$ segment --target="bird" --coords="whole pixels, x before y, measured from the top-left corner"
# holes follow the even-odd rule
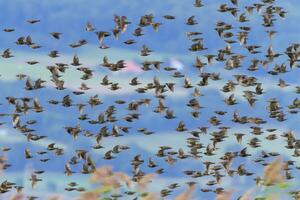
[[[63,33],[57,32],[51,32],[50,35],[54,38],[58,40],[59,40],[62,34]]]
[[[86,25],[85,30],[88,32],[93,32],[95,29],[91,22],[87,22]]]
[[[41,21],[40,19],[27,19],[29,20],[25,20],[30,24],[34,24],[37,23]]]

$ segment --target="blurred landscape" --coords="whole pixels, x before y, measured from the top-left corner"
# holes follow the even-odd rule
[[[253,197],[280,193],[280,199],[297,199],[288,193],[299,190],[299,175],[300,162],[299,157],[294,155],[295,148],[286,148],[287,141],[281,136],[292,130],[298,142],[300,128],[299,123],[299,114],[291,113],[289,107],[300,94],[295,92],[299,83],[300,71],[298,66],[287,67],[288,73],[273,75],[269,73],[276,64],[288,63],[288,58],[284,53],[289,45],[299,42],[300,25],[298,26],[300,2],[295,0],[285,1],[275,1],[274,5],[281,7],[287,12],[285,18],[277,17],[273,29],[277,32],[273,39],[268,38],[265,27],[261,26],[261,15],[254,11],[253,15],[246,14],[249,19],[246,25],[252,27],[246,43],[260,45],[259,54],[249,54],[240,43],[231,44],[234,54],[245,55],[241,67],[230,70],[224,69],[225,63],[214,60],[211,66],[207,64],[201,72],[193,67],[197,55],[204,63],[208,54],[215,54],[227,45],[218,35],[215,29],[216,22],[223,21],[237,27],[242,26],[231,14],[218,12],[220,4],[232,5],[230,0],[203,0],[204,7],[198,8],[193,5],[194,1],[154,0],[101,0],[97,1],[71,0],[50,1],[22,0],[5,1],[0,0],[0,19],[1,29],[14,28],[12,33],[1,32],[0,51],[10,48],[14,57],[8,59],[0,58],[0,83],[1,87],[0,114],[15,113],[15,105],[7,103],[7,97],[21,97],[37,98],[44,111],[40,112],[29,111],[27,115],[22,113],[20,119],[24,125],[27,120],[36,120],[37,124],[27,125],[33,132],[46,137],[37,141],[30,140],[15,127],[11,116],[0,116],[0,148],[12,148],[0,153],[11,166],[1,171],[0,182],[8,181],[23,187],[22,193],[45,199],[56,196],[60,199],[77,199],[86,192],[97,190],[103,184],[102,179],[92,181],[95,174],[81,174],[82,165],[71,166],[74,174],[66,177],[65,166],[76,153],[76,150],[86,150],[100,172],[108,166],[121,177],[132,177],[133,171],[131,163],[135,156],[140,155],[144,162],[139,169],[150,175],[143,189],[139,188],[141,183],[133,183],[132,189],[140,195],[137,199],[175,199],[179,200],[194,199],[216,199],[216,192],[202,192],[201,189],[214,188],[222,188],[232,194],[232,199],[236,199],[250,190]],[[203,162],[212,162],[220,164],[220,157],[227,152],[239,152],[246,147],[251,156],[237,157],[231,165],[232,170],[242,166],[255,175],[249,177],[236,175],[231,177],[224,173],[219,183],[210,187],[207,182],[214,180],[212,175],[194,178],[185,174],[187,170],[206,171]],[[262,85],[264,93],[256,97],[255,106],[250,106],[244,96],[244,90],[255,90],[256,85],[248,87],[237,85],[234,92],[237,104],[228,107],[223,101],[231,95],[222,91],[222,87],[237,74],[241,74],[255,77]],[[201,127],[208,127],[208,134],[201,133],[198,139],[204,147],[199,158],[178,159],[172,166],[156,155],[161,146],[169,146],[175,151],[180,150],[190,155],[189,138],[193,137],[190,132]],[[153,81],[155,76],[162,83],[175,82],[175,91],[165,91],[164,105],[173,110],[176,118],[170,120],[164,117],[165,113],[154,112],[160,102],[153,92],[137,93],[135,87],[128,85],[135,76],[144,86]],[[255,177],[265,175],[265,167],[278,159],[294,161],[291,169],[293,178],[281,182],[286,183],[269,187],[256,185]],[[114,15],[126,16],[130,24],[117,40],[111,36],[104,39],[107,49],[101,49],[95,33],[85,31],[86,22],[91,22],[97,31],[111,31],[114,27]],[[96,135],[105,125],[110,132],[115,124],[120,127],[130,126],[128,134],[124,131],[120,137],[102,137],[100,144],[103,148],[95,149],[95,137],[85,137],[86,130]],[[77,106],[64,107],[49,103],[50,100],[61,101],[66,95],[70,96],[74,105],[87,102],[97,94],[102,103],[96,106],[85,105],[83,112],[89,119],[79,120],[80,113]],[[65,63],[69,65],[65,73],[60,74],[64,82],[65,90],[57,90],[47,67],[56,63]],[[134,38],[132,34],[139,24],[140,17],[146,14],[153,14],[155,21],[162,23],[157,32],[150,26],[143,28],[144,36]],[[265,60],[270,44],[275,52],[283,53],[265,68],[261,66],[255,71],[247,70],[253,59]],[[186,36],[187,31],[199,31],[207,49],[203,52],[192,52],[188,50],[192,43]],[[230,127],[226,133],[226,139],[218,144],[213,156],[204,155],[205,148],[212,143],[211,134],[218,134],[221,127]],[[114,104],[117,122],[92,125],[88,121],[96,118]],[[268,101],[273,98],[277,100],[285,114],[285,121],[279,121],[275,118],[270,118],[267,109]],[[126,122],[123,118],[129,114],[128,103],[137,102],[142,99],[151,99],[151,104],[141,104],[136,112],[140,114],[138,121]],[[19,74],[28,75],[32,81],[39,79],[45,80],[44,88],[36,90],[24,90],[27,78],[20,80],[15,76]],[[191,116],[193,109],[187,106],[196,86],[202,95],[197,98],[201,106],[198,119]],[[93,79],[81,80],[83,73],[71,65],[74,55],[78,55],[81,65],[93,70]],[[15,41],[19,37],[28,35],[42,47],[35,49],[16,45]],[[108,57],[110,62],[114,63],[123,59],[126,67],[118,71],[111,71],[101,66],[104,56]],[[237,112],[239,116],[257,117],[266,121],[262,124],[246,123],[235,123],[232,116]],[[221,79],[216,81],[209,80],[207,86],[198,86],[200,72],[220,74]],[[172,67],[189,79],[194,88],[184,88],[184,78],[173,78],[172,73],[162,69],[167,66]],[[142,71],[142,62],[151,60],[161,61],[161,70]],[[124,145],[131,148],[116,154],[112,160],[104,159],[105,153],[117,145]],[[110,81],[119,83],[120,89],[114,91],[100,84],[104,76],[108,76]],[[46,150],[52,142],[57,147],[63,149],[63,155],[56,155],[53,151],[41,156],[35,153]],[[33,189],[30,178],[34,170],[45,170],[43,174],[37,176],[42,179]],[[168,196],[161,197],[161,190],[173,183],[181,185]],[[82,130],[76,138],[66,132],[66,127],[74,127],[78,124]],[[254,162],[263,152],[278,152],[279,156],[269,156],[261,163]],[[84,192],[65,190],[70,182],[76,182],[79,187],[85,188]],[[78,48],[70,48],[69,44],[84,38],[89,43]],[[147,57],[140,56],[140,50],[145,43],[153,52]],[[81,95],[75,95],[73,91],[78,91],[83,81],[90,89]],[[185,25],[186,19],[194,15],[199,23],[192,26]],[[260,139],[260,146],[256,148],[249,146],[249,142],[254,136]],[[15,189],[0,195],[0,200],[12,199]],[[240,0],[238,6],[242,10],[248,5],[261,2]],[[107,197],[116,192],[110,184],[107,191],[97,191]],[[188,130],[183,132],[175,131],[180,121],[184,122]],[[213,126],[209,121],[214,115],[221,120],[220,125]],[[259,126],[265,132],[260,135],[253,135],[253,126]],[[146,166],[151,157],[159,167],[153,169]],[[55,40],[49,33],[54,31],[62,33],[61,39]],[[56,58],[49,58],[48,53],[53,50],[58,50],[60,56]],[[279,79],[285,80],[289,85],[283,88],[277,86]],[[27,160],[24,154],[24,149],[29,149],[33,157]],[[237,142],[235,133],[245,134],[241,143]],[[166,14],[176,16],[176,20],[167,20],[162,17]],[[133,196],[109,197],[113,199],[134,199],[134,195]],[[135,38],[136,44],[126,45],[123,41]],[[27,24],[28,19],[41,19],[37,24]],[[268,134],[275,134],[278,139],[270,140],[265,139]],[[224,111],[228,113],[223,116],[216,115],[213,111]],[[148,191],[155,196],[143,197],[144,191]],[[25,62],[34,60],[39,62],[34,65],[29,65]],[[123,100],[127,104],[115,104],[116,100]],[[137,130],[145,127],[149,134]],[[157,175],[158,168],[163,168],[163,173]],[[51,159],[46,162],[38,162],[43,158]],[[222,196],[219,200],[230,199]],[[185,190],[193,196],[185,195]],[[194,189],[191,182],[197,183]],[[93,200],[94,197],[81,197]],[[122,185],[128,183],[121,179]],[[276,129],[269,133],[267,129]]]

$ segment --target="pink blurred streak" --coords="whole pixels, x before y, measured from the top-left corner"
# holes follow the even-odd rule
[[[126,67],[121,71],[126,72],[141,73],[142,71],[141,67],[135,62],[130,60],[129,60],[125,61],[125,63]]]

